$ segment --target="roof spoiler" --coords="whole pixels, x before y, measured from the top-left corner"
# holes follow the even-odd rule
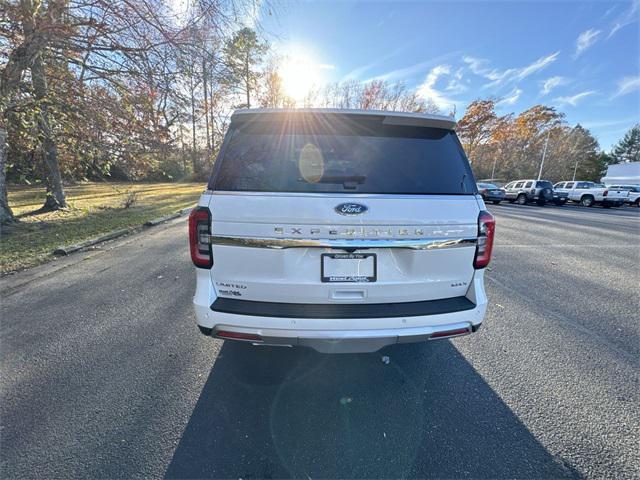
[[[338,109],[309,108],[299,109],[287,109],[266,108],[262,109],[239,109],[234,111],[231,118],[233,122],[262,121],[274,120],[274,118],[282,118],[294,115],[325,115],[329,116],[333,115],[363,117],[369,116],[381,119],[382,123],[388,125],[427,127],[453,130],[456,125],[456,121],[454,117],[439,115],[416,113],[373,110]]]

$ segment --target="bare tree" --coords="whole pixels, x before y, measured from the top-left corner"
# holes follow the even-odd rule
[[[365,83],[354,80],[349,80],[344,82],[332,83],[320,89],[311,89],[307,94],[303,102],[305,107],[343,108],[350,109],[368,109],[440,114],[438,107],[431,101],[419,97],[416,92],[409,90],[402,82],[394,83],[377,80]]]

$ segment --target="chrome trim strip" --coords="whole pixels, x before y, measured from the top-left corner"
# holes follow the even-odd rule
[[[419,250],[426,250],[448,248],[456,248],[474,246],[477,242],[477,238],[441,238],[419,239],[325,239],[281,238],[235,237],[211,235],[208,242],[213,245],[234,246],[257,248],[284,249],[293,248],[334,248],[338,249],[353,248],[397,248]]]

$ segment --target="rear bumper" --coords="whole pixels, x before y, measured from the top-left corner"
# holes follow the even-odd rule
[[[487,301],[483,283],[484,270],[477,270],[463,301],[449,298],[448,308],[419,311],[401,310],[403,304],[396,304],[396,310],[385,310],[386,304],[378,305],[380,312],[363,317],[359,313],[345,314],[340,312],[356,312],[376,307],[371,304],[331,304],[334,314],[310,305],[309,313],[303,316],[298,309],[283,308],[280,316],[266,308],[263,312],[256,310],[242,314],[228,307],[229,302],[222,302],[223,309],[211,310],[217,299],[207,270],[198,269],[198,282],[194,301],[197,323],[203,332],[216,337],[221,331],[259,336],[259,340],[242,340],[258,344],[290,346],[307,346],[326,353],[341,353],[372,352],[391,344],[419,342],[437,338],[446,338],[468,334],[477,331],[486,313]],[[427,304],[432,302],[411,302],[417,304]],[[246,302],[254,305],[262,302]]]
[[[482,198],[486,201],[505,201],[506,199],[504,195],[495,195],[487,194]]]
[[[260,336],[260,340],[249,339],[245,340],[237,338],[233,340],[259,345],[293,347],[298,346],[310,347],[322,353],[355,353],[374,352],[386,346],[399,343],[412,343],[430,340],[456,337],[466,335],[476,331],[480,328],[481,324],[474,325],[469,322],[458,323],[411,329],[371,330],[335,331],[273,330],[262,328],[230,327],[220,325],[213,329],[200,328],[201,332],[214,337],[223,338],[217,336],[222,332]]]

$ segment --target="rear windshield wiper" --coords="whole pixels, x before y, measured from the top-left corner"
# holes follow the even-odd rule
[[[319,183],[342,184],[344,189],[355,189],[357,185],[361,185],[366,180],[366,176],[362,175],[325,175],[317,182]]]

